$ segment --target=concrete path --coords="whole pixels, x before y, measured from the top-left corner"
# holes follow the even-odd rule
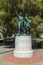
[[[43,65],[43,61],[37,62],[38,63],[26,64],[17,64],[9,62],[4,60],[3,57],[7,54],[11,52],[13,52],[13,47],[12,49],[6,48],[4,47],[6,46],[0,46],[0,65]],[[37,52],[43,54],[43,49],[38,49],[34,50],[34,52]]]
[[[0,46],[0,54],[2,54],[13,51],[13,48],[9,48],[6,46]]]

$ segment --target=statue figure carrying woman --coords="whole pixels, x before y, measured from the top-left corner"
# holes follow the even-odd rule
[[[24,23],[25,29],[25,33],[30,35],[31,29],[31,22],[28,18],[28,14],[26,13],[25,12]]]

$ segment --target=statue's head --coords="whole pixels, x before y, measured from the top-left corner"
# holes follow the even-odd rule
[[[19,14],[22,16],[22,15],[21,11]]]
[[[28,16],[27,12],[25,15],[26,16]]]

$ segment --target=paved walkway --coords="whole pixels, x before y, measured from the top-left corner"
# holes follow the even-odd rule
[[[3,57],[7,54],[13,51],[13,49],[5,48],[5,46],[0,46],[0,65],[43,65],[43,61],[41,61],[36,63],[28,64],[15,64],[4,60]],[[37,52],[43,54],[43,49],[38,49],[34,50],[34,52]]]
[[[0,54],[2,54],[13,51],[13,48],[9,48],[6,46],[0,46]]]

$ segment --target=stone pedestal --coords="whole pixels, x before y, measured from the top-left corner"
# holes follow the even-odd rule
[[[15,45],[14,56],[20,58],[26,58],[34,56],[33,55],[32,44],[31,40],[31,36],[16,36],[15,41]]]

